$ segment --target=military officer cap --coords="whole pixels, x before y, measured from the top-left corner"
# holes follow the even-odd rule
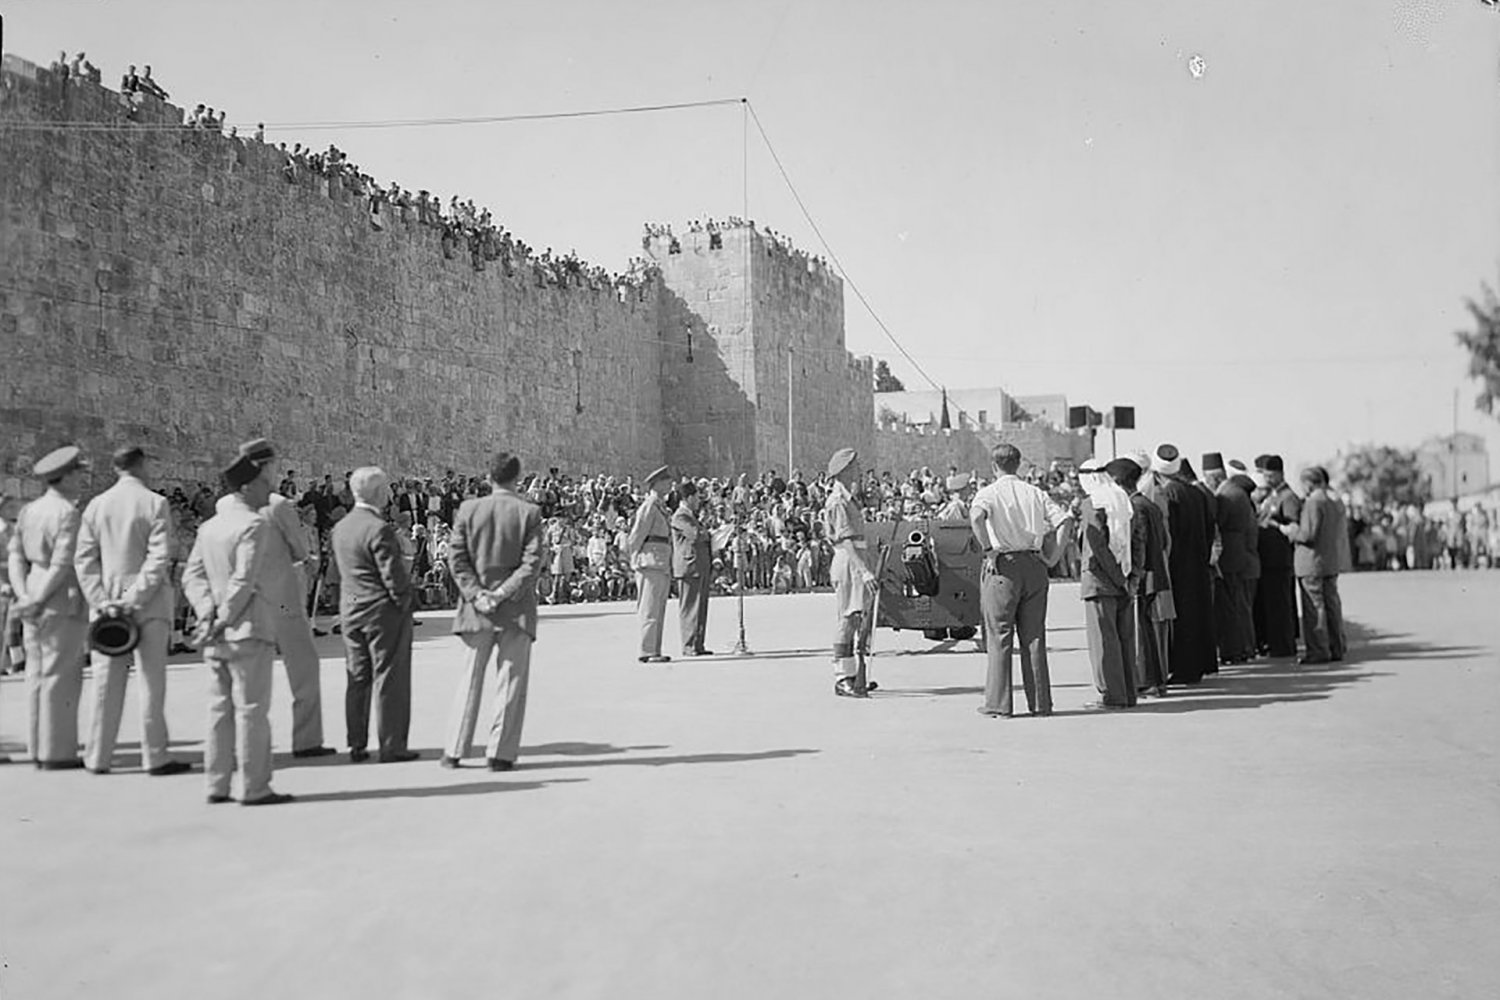
[[[669,466],[664,465],[655,469],[648,474],[645,479],[645,485],[649,486],[653,485],[656,481],[666,478],[671,478]]]
[[[240,454],[221,472],[228,489],[236,490],[255,479],[261,472],[260,466],[253,460],[246,455]]]
[[[78,446],[69,445],[57,449],[44,456],[34,464],[33,473],[36,477],[48,483],[55,482],[76,469],[89,467],[89,463]]]
[[[837,475],[851,465],[857,457],[856,451],[852,448],[845,448],[837,450],[830,458],[827,469],[827,474],[831,476]]]
[[[1272,472],[1284,472],[1284,465],[1281,456],[1273,454],[1264,454],[1257,458],[1255,463],[1257,470]]]
[[[957,492],[966,488],[970,482],[970,476],[967,474],[959,474],[948,477],[945,484],[947,491],[952,492]]]
[[[1221,453],[1217,452],[1203,453],[1201,461],[1201,467],[1204,473],[1215,470],[1223,470],[1225,467],[1225,463]]]
[[[240,445],[239,454],[253,462],[260,463],[266,462],[275,457],[275,450],[268,440],[262,437],[247,441]]]

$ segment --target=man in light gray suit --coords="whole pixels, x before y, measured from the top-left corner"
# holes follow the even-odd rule
[[[141,682],[142,766],[150,775],[163,776],[191,771],[190,764],[171,758],[165,710],[167,650],[175,601],[170,576],[173,523],[167,499],[148,487],[148,456],[140,446],[117,449],[111,460],[118,479],[114,485],[90,501],[82,514],[74,562],[81,588],[94,618],[119,610],[134,618],[140,629],[139,641],[133,653],[121,656],[92,655],[94,706],[85,764],[95,774],[109,774],[122,716],[130,662],[134,660]]]
[[[306,608],[307,601],[301,565],[309,559],[306,536],[294,503],[284,495],[273,491],[261,512],[270,526],[263,558],[262,581],[265,594],[275,611],[276,644],[285,668],[292,697],[292,744],[294,758],[322,757],[338,752],[334,748],[324,746],[319,658]],[[241,444],[239,453],[257,465],[269,482],[274,480],[275,450],[265,438],[258,438]]]
[[[693,480],[685,480],[679,485],[680,505],[669,520],[673,549],[673,572],[678,582],[680,598],[680,626],[683,656],[699,656],[714,655],[705,646],[706,624],[712,580],[712,536],[701,524],[697,515],[702,499]]]
[[[51,452],[36,462],[32,473],[48,485],[45,494],[23,507],[9,543],[8,573],[13,593],[12,614],[23,621],[29,713],[28,749],[36,768],[43,770],[72,770],[85,766],[78,754],[78,719],[88,622],[87,607],[78,584],[74,561],[80,515],[76,505],[90,466],[77,446],[68,445]]]
[[[227,803],[237,759],[242,779],[242,805],[274,805],[291,801],[293,796],[272,791],[271,730],[268,715],[271,698],[275,627],[273,610],[261,590],[260,569],[269,526],[259,511],[267,501],[272,486],[259,467],[241,455],[222,474],[229,493],[218,502],[216,514],[202,524],[183,573],[183,589],[199,620],[194,641],[201,647],[209,672],[209,710],[205,757],[209,804]]]
[[[493,490],[490,495],[464,501],[456,515],[450,540],[450,568],[461,595],[453,627],[472,652],[467,672],[457,692],[450,740],[440,764],[455,769],[471,749],[487,668],[493,650],[497,660],[495,715],[486,744],[486,758],[491,771],[513,770],[520,748],[526,704],[531,647],[536,635],[537,609],[536,579],[541,560],[541,509],[515,493],[515,486],[521,470],[518,457],[502,450],[490,462],[489,477]]]

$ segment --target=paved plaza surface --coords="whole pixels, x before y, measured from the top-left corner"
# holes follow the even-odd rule
[[[437,766],[462,649],[438,614],[416,631],[412,743],[427,759],[397,766],[289,758],[289,696],[279,667],[272,717],[279,757],[275,786],[299,801],[267,810],[205,805],[203,775],[149,779],[130,756],[108,777],[0,766],[0,998],[217,998],[860,997],[1429,997],[1500,997],[1500,661],[1500,573],[1350,575],[1342,581],[1354,639],[1348,663],[1300,670],[1285,661],[1241,667],[1123,714],[1081,711],[1093,698],[1076,585],[1054,587],[1050,613],[1056,717],[995,720],[976,715],[984,661],[971,642],[936,645],[911,632],[880,632],[872,671],[883,689],[867,703],[833,697],[828,656],[830,596],[753,597],[744,603],[753,660],[725,656],[649,667],[634,661],[634,609],[616,604],[544,610],[520,769],[504,774]],[[179,752],[200,761],[206,701],[201,667],[181,657],[170,672],[169,719]],[[328,742],[342,743],[342,659],[335,637],[320,640]],[[21,683],[0,683],[0,741],[17,754],[24,721]],[[724,654],[734,645],[734,600],[713,600],[708,645]],[[122,740],[132,756],[139,736],[133,683]]]

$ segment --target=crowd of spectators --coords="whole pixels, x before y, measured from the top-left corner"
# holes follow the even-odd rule
[[[818,268],[827,269],[828,263],[823,257],[810,254],[796,247],[790,238],[766,226],[761,231],[768,253],[773,256],[784,255],[811,269]],[[754,221],[730,214],[724,221],[711,218],[689,220],[688,233],[706,233],[709,238],[709,250],[723,249],[722,235],[725,231],[742,228],[755,229]],[[682,243],[669,224],[647,222],[643,227],[642,248],[651,252],[655,241],[666,239],[668,256],[682,253]]]
[[[1386,507],[1348,502],[1351,550],[1357,571],[1371,571],[1486,568],[1496,565],[1496,554],[1500,552],[1500,518],[1495,511],[1478,504],[1462,510],[1456,503],[1446,509],[1429,513],[1416,506]]]

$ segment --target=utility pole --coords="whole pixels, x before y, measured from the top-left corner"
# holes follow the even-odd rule
[[[1452,423],[1452,432],[1449,443],[1450,460],[1452,479],[1452,497],[1456,505],[1459,494],[1458,451],[1457,433],[1458,435],[1459,388],[1455,387],[1453,392]]]

